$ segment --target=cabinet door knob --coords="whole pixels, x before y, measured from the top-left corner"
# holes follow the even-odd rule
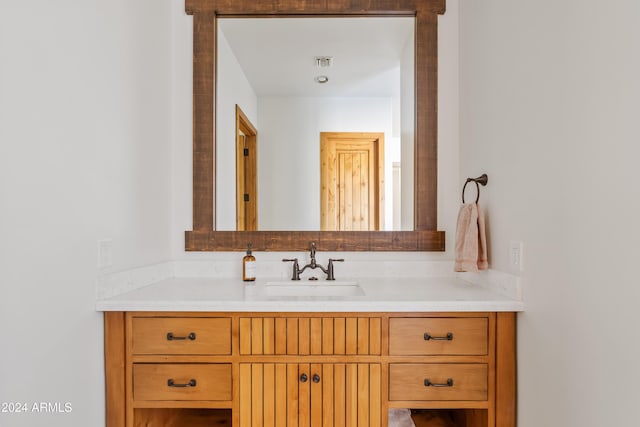
[[[432,387],[452,387],[454,383],[452,378],[448,378],[446,383],[442,384],[437,383],[433,383],[428,379],[430,378],[426,378],[424,381],[424,386],[427,387],[431,386]]]
[[[427,332],[425,332],[424,335],[424,339],[425,341],[432,340],[436,340],[449,341],[453,340],[453,333],[449,332],[443,337],[436,337],[432,336]]]
[[[195,387],[196,385],[196,381],[195,379],[191,379],[188,383],[175,383],[173,379],[168,379],[167,384],[167,386],[172,387]]]
[[[300,381],[304,383],[307,382],[308,378],[308,376],[307,375],[303,373],[300,377]]]
[[[189,333],[189,335],[185,337],[180,337],[174,336],[173,332],[169,332],[166,337],[168,341],[181,340],[187,340],[195,341],[196,339],[196,334],[193,332]]]
[[[313,378],[312,379],[314,383],[319,383],[320,381],[320,376],[318,374],[314,374]]]

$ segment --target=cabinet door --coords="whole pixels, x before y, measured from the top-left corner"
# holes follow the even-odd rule
[[[379,364],[307,364],[248,363],[240,365],[240,399],[239,403],[241,427],[256,427],[260,426],[287,427],[379,427],[381,423],[381,368]]]
[[[324,396],[323,427],[331,426],[360,427],[379,427],[381,423],[381,369],[380,364],[329,364],[323,366],[326,389],[323,389]]]

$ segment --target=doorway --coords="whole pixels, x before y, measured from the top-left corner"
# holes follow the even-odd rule
[[[258,223],[257,202],[258,195],[257,188],[257,130],[249,120],[238,105],[236,105],[236,231],[252,231],[257,230]]]
[[[321,230],[333,231],[354,230],[380,230],[384,221],[384,133],[338,132],[321,132]]]

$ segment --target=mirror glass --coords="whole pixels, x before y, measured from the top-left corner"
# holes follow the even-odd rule
[[[414,17],[313,18],[218,18],[216,113],[216,230],[413,230],[414,124],[415,111],[414,88]]]

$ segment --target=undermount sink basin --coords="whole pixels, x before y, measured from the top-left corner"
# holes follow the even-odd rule
[[[324,281],[320,282],[310,281],[287,281],[283,282],[266,282],[265,287],[267,296],[291,297],[296,296],[327,297],[342,297],[361,296],[365,295],[364,291],[357,282],[335,281]]]

